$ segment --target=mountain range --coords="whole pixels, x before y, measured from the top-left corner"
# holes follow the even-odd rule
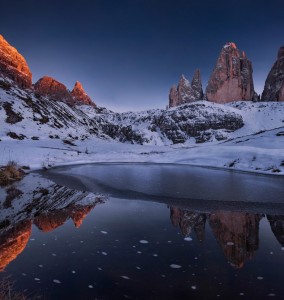
[[[177,87],[175,85],[170,89],[169,98],[169,107],[173,107],[187,103],[205,99],[211,102],[220,103],[227,103],[240,100],[251,101],[284,101],[284,46],[280,47],[277,58],[268,75],[265,84],[262,96],[258,95],[254,90],[253,73],[252,63],[247,57],[244,51],[242,52],[237,48],[236,44],[232,42],[228,42],[223,47],[217,60],[216,65],[210,77],[210,78],[204,94],[202,87],[200,70],[196,70],[191,83],[182,74]]]
[[[261,99],[254,91],[252,72],[252,65],[244,53],[239,51],[234,43],[227,43],[222,50],[204,93],[202,87],[200,70],[196,71],[190,83],[183,75],[177,87],[171,87],[169,109],[155,109],[139,112],[116,113],[98,105],[85,92],[81,83],[77,81],[70,92],[63,83],[46,75],[33,84],[32,74],[24,57],[0,35],[0,135],[1,165],[13,159],[21,164],[26,164],[33,168],[46,167],[66,163],[104,161],[135,161],[178,162],[240,169],[281,174],[284,170],[283,142],[284,112],[283,92],[284,88],[284,47],[280,48],[277,59],[268,75]],[[236,152],[236,146],[243,146]]]

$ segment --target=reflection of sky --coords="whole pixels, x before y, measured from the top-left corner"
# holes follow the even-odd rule
[[[115,110],[142,109],[157,107],[165,107],[168,101],[168,93],[170,86],[178,81],[179,75],[183,73],[190,78],[197,67],[201,69],[204,87],[213,68],[221,48],[227,41],[234,41],[240,49],[244,50],[253,63],[255,84],[257,92],[261,92],[268,72],[276,57],[277,50],[283,42],[284,19],[282,15],[284,4],[283,0],[271,0],[268,5],[262,1],[236,0],[232,7],[227,0],[175,1],[171,0],[159,1],[135,0],[111,1],[91,1],[85,0],[75,3],[65,0],[60,1],[50,0],[45,7],[41,2],[33,0],[21,1],[7,1],[0,7],[3,12],[0,21],[1,34],[26,57],[33,74],[34,81],[45,75],[53,76],[71,89],[77,80],[81,81],[86,90],[98,104]]]

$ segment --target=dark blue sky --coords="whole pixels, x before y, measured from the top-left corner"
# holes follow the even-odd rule
[[[228,41],[234,41],[240,50],[244,50],[253,64],[255,86],[258,93],[262,92],[266,76],[276,58],[279,47],[284,44],[284,0],[200,0],[196,1],[186,0],[130,0],[126,1],[90,0],[71,1],[63,0],[22,0],[16,1],[10,0],[1,2],[0,33],[25,56],[33,74],[33,82],[46,74],[62,82],[71,90],[76,80],[80,81],[94,101],[99,105],[116,110],[135,110],[160,107],[165,107],[168,102],[168,93],[170,86],[178,81],[181,72],[191,79],[195,68],[201,68],[204,89],[211,72],[214,67],[221,48]]]

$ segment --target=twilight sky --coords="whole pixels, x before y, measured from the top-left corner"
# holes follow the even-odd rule
[[[168,103],[168,93],[171,86],[176,83],[182,73],[191,80],[194,70],[200,67],[202,76],[204,89],[222,47],[227,41],[234,41],[240,50],[244,50],[253,64],[255,89],[261,94],[268,72],[275,60],[279,47],[284,44],[284,0],[193,0],[82,0],[78,1],[62,0],[10,0],[1,2],[0,32],[8,42],[17,48],[26,59],[33,74],[33,83],[46,74],[51,76],[63,83],[71,90],[76,80],[82,83],[86,91],[97,104],[116,111],[137,110],[151,108],[164,108]]]

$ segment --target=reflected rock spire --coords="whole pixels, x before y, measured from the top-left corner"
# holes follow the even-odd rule
[[[262,217],[261,215],[237,212],[217,212],[210,215],[209,219],[209,223],[215,236],[225,255],[232,266],[236,268],[240,268],[243,267],[245,261],[253,258],[254,254],[257,250],[259,245],[259,223]]]
[[[284,216],[279,216],[267,215],[267,218],[270,224],[271,228],[272,231],[278,241],[283,248],[284,246]]]
[[[206,216],[207,215],[180,209],[176,207],[170,207],[170,216],[172,224],[176,227],[179,227],[182,233],[185,237],[190,235],[192,232],[192,230],[194,230],[196,234],[199,241],[203,241],[205,237],[205,230]]]

